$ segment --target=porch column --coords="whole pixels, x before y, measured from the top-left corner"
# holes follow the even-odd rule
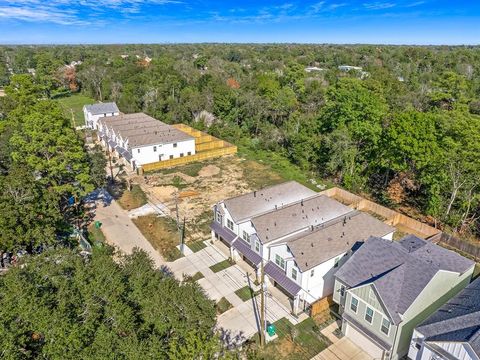
[[[216,240],[215,231],[213,230],[211,230],[211,238],[212,242]]]
[[[295,294],[293,305],[293,315],[295,315],[295,317],[298,313],[300,299],[300,295],[298,293],[296,296]]]

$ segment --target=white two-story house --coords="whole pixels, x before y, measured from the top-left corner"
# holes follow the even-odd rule
[[[372,235],[391,239],[395,229],[367,214],[356,211],[327,196],[318,194],[295,182],[289,182],[235,198],[218,203],[214,208],[215,220],[212,225],[212,237],[220,239],[230,247],[231,255],[234,259],[241,257],[256,269],[259,276],[260,264],[264,264],[264,270],[271,284],[279,288],[291,298],[293,312],[304,310],[315,301],[332,294],[334,280],[333,275],[338,267],[361,243],[365,239]],[[242,199],[248,199],[247,203],[242,204]],[[238,215],[238,209],[242,209],[240,218]]]
[[[85,123],[88,128],[95,130],[98,128],[98,120],[105,117],[118,116],[120,113],[116,103],[112,102],[107,103],[99,103],[91,105],[84,105],[83,110],[85,119]]]
[[[195,154],[195,139],[190,135],[172,126],[155,119],[143,113],[135,113],[103,118],[98,121],[98,135],[104,146],[115,153],[134,169],[146,164],[188,156]]]

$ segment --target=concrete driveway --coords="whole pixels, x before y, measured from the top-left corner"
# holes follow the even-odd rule
[[[318,354],[310,360],[374,360],[370,356],[355,344],[346,337],[339,338],[335,333],[339,326],[338,322],[334,322],[322,330],[321,333],[329,339],[333,343],[329,347]]]
[[[101,196],[96,201],[97,204],[95,220],[99,220],[102,224],[101,228],[106,238],[108,243],[117,247],[123,252],[127,254],[132,253],[133,248],[137,247],[147,252],[154,261],[156,266],[161,267],[167,263],[160,254],[155,250],[147,239],[143,235],[134,224],[126,211],[121,208],[115,200],[110,197],[104,202]]]
[[[228,258],[223,253],[208,241],[205,241],[206,247],[196,253],[186,252],[186,256],[168,265],[178,279],[183,279],[184,274],[191,275],[200,272],[205,276],[198,282],[212,300],[218,301],[224,296],[234,307],[217,317],[217,327],[224,341],[230,345],[238,345],[250,338],[259,331],[259,318],[258,311],[260,300],[258,296],[245,302],[235,294],[235,291],[248,285],[257,291],[259,287],[254,285],[240,265],[233,265],[215,274],[209,267]],[[267,321],[272,323],[284,317],[296,324],[305,318],[303,316],[298,319],[292,316],[284,305],[270,295],[266,299],[267,309]]]

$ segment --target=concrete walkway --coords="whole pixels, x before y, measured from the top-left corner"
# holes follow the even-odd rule
[[[97,201],[96,214],[95,219],[102,223],[101,229],[106,237],[108,243],[119,248],[123,252],[127,254],[131,254],[134,247],[136,247],[147,252],[153,260],[156,266],[160,267],[167,264],[163,258],[152,246],[149,242],[138,229],[129,217],[127,212],[121,208],[115,200],[112,199],[104,204],[102,201]]]
[[[228,258],[222,251],[208,241],[205,241],[206,247],[196,253],[190,253],[168,265],[178,279],[182,279],[184,275],[193,275],[199,271],[205,276],[197,282],[204,290],[207,296],[216,302],[224,297],[234,306],[230,309],[217,317],[217,327],[224,342],[231,346],[240,345],[259,331],[258,305],[260,301],[259,295],[255,298],[244,301],[236,295],[235,291],[248,285],[256,291],[260,287],[253,285],[253,279],[249,279],[246,271],[237,264],[231,266],[214,274],[209,267]],[[267,321],[272,323],[282,318],[286,318],[295,325],[307,317],[304,313],[298,318],[292,316],[287,308],[272,295],[267,294]]]
[[[346,337],[339,338],[335,333],[339,327],[339,323],[334,322],[322,330],[321,329],[321,333],[329,339],[333,343],[329,347],[318,354],[310,360],[373,360],[371,357],[355,344]]]

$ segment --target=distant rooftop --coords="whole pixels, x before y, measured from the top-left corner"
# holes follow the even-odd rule
[[[306,271],[353,248],[359,247],[369,236],[374,236],[383,237],[395,231],[395,228],[386,224],[370,215],[358,211],[354,211],[318,226],[317,226],[289,239],[287,243],[288,246],[295,257],[295,261],[302,272]]]
[[[294,181],[290,181],[280,184],[271,186],[239,196],[224,200],[224,203],[230,214],[236,222],[240,222],[266,212],[289,204],[304,198],[311,197],[317,193]]]
[[[480,358],[480,277],[470,284],[456,296],[450,300],[431,316],[416,328],[420,333],[425,336],[425,341],[430,342],[452,342],[469,343],[476,354]]]
[[[93,115],[98,115],[107,113],[108,114],[115,113],[119,113],[119,110],[115,102],[111,102],[107,103],[99,103],[91,105],[84,105],[88,112],[89,112]]]
[[[350,287],[355,287],[370,283],[374,285],[385,305],[394,323],[398,323],[401,319],[400,315],[404,313],[436,274],[440,270],[463,273],[473,266],[474,262],[463,257],[454,252],[409,234],[399,241],[391,241],[371,236],[365,243],[336,273],[336,277]]]
[[[294,233],[310,226],[316,226],[336,218],[340,216],[345,215],[353,211],[351,208],[327,196],[316,194],[309,198],[301,200],[256,217],[252,218],[252,223],[257,231],[257,235],[264,244]]]
[[[128,139],[128,146],[131,148],[159,144],[172,143],[180,141],[195,139],[186,133],[170,125],[164,123],[143,113],[135,113],[133,114],[123,114],[116,116],[107,117],[100,119],[100,123],[106,126],[114,131],[124,139]]]

